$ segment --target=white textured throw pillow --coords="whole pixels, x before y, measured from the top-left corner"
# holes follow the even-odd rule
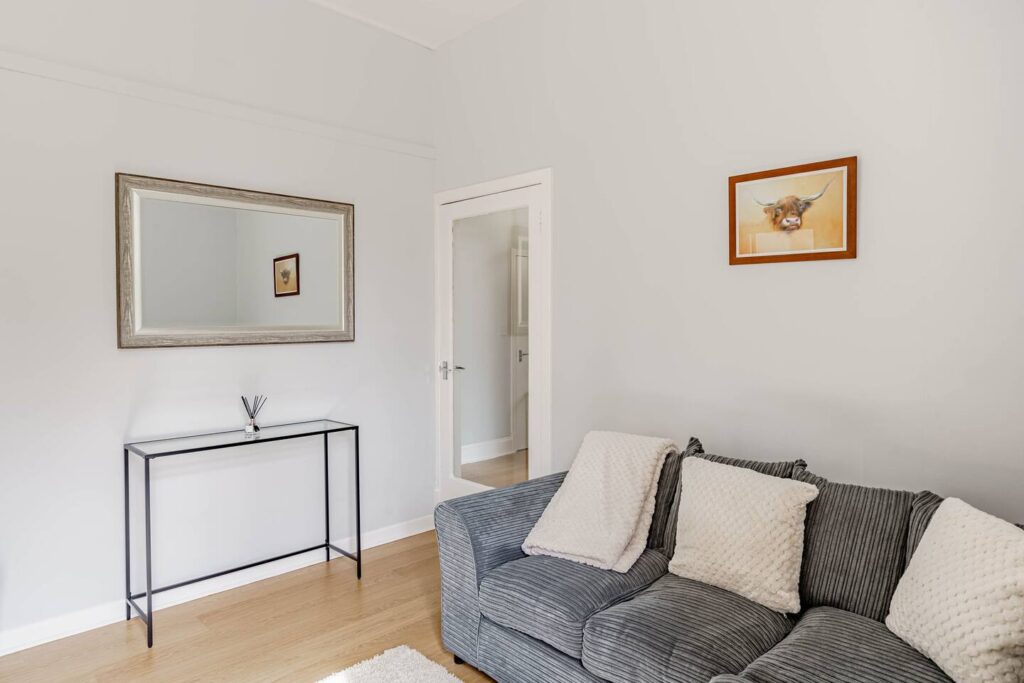
[[[676,546],[668,571],[683,577],[696,580],[728,590],[774,610],[785,613],[800,612],[799,582],[804,540],[804,523],[807,504],[817,497],[818,489],[811,484],[762,474],[748,469],[711,462],[697,457],[690,457],[683,460],[680,475],[681,488]]]
[[[886,624],[891,631],[931,659],[957,683],[1021,683],[1024,679],[1024,532],[1007,522],[982,512],[954,497],[942,502],[929,524],[894,594]]]

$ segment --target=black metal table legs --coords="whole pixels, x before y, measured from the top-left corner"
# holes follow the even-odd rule
[[[130,583],[131,571],[130,536],[130,507],[129,484],[130,480],[129,473],[129,452],[127,448],[123,449],[124,460],[124,522],[125,528],[124,532],[125,546],[125,598],[126,620],[131,620],[131,606],[129,602],[131,587]]]
[[[297,555],[321,549],[325,550],[325,560],[330,562],[332,550],[356,562],[357,578],[361,579],[362,567],[359,455],[359,431],[357,426],[345,431],[354,431],[354,441],[356,550],[354,554],[331,543],[330,526],[329,442],[328,433],[323,433],[325,528],[324,542],[321,544],[169,585],[154,588],[152,580],[152,542],[150,464],[151,457],[143,456],[144,478],[146,587],[144,592],[131,593],[131,541],[130,468],[129,448],[124,448],[124,474],[125,586],[126,620],[131,620],[133,609],[147,626],[147,647],[153,647],[153,596],[159,593]],[[147,597],[144,609],[135,601],[143,596]]]
[[[153,617],[152,600],[153,596],[152,583],[152,559],[151,526],[150,466],[150,461],[147,457],[144,462],[144,493],[145,515],[145,540],[146,562],[146,586],[147,612],[145,622],[147,626],[147,645],[151,648],[153,644]]]
[[[324,542],[325,550],[325,561],[330,563],[330,518],[329,495],[329,453],[328,434],[323,434],[323,453],[324,475],[324,494],[325,516],[325,538]]]
[[[144,459],[145,534],[146,560],[146,592],[132,595],[131,591],[130,508],[130,492],[129,453],[128,449],[124,449],[124,493],[125,515],[125,586],[126,620],[131,620],[133,608],[147,627],[147,646],[152,648],[153,640],[152,597],[153,593],[151,563],[152,551],[151,532],[150,497],[150,466],[149,459]],[[134,600],[145,595],[147,598],[146,610],[142,609]]]
[[[354,445],[355,449],[354,456],[355,488],[355,510],[356,532],[356,555],[355,559],[357,567],[357,579],[361,579],[361,571],[362,567],[361,528],[360,512],[361,508],[360,501],[360,457],[359,430],[357,426],[354,431]]]

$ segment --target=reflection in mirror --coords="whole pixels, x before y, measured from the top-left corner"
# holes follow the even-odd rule
[[[459,219],[453,223],[453,347],[456,370],[454,377],[454,476],[492,487],[501,487],[527,480],[528,469],[529,338],[528,333],[528,211],[526,207]]]
[[[133,176],[118,175],[119,222],[119,342],[121,346],[164,346],[352,340],[352,205]]]
[[[335,220],[147,198],[141,201],[141,257],[142,327],[160,328],[307,325],[339,325],[340,319],[338,278],[340,271],[337,224]],[[298,253],[301,257],[282,266],[280,276],[274,269],[275,258]],[[302,287],[296,300],[281,301],[279,297],[294,293],[300,275]]]

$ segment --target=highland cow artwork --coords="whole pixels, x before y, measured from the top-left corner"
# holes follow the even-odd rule
[[[730,265],[740,264],[856,258],[856,199],[857,157],[839,159],[734,176],[729,179],[730,210]]]
[[[273,259],[274,271],[274,287],[275,297],[296,296],[300,294],[299,268],[299,254],[295,253]]]

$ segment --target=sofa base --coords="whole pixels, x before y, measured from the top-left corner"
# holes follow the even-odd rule
[[[555,680],[561,683],[605,683],[603,679],[597,677],[583,668],[581,662],[528,635],[498,625],[484,617],[480,622],[480,636],[478,654],[480,665],[476,667],[500,683],[550,683]]]

